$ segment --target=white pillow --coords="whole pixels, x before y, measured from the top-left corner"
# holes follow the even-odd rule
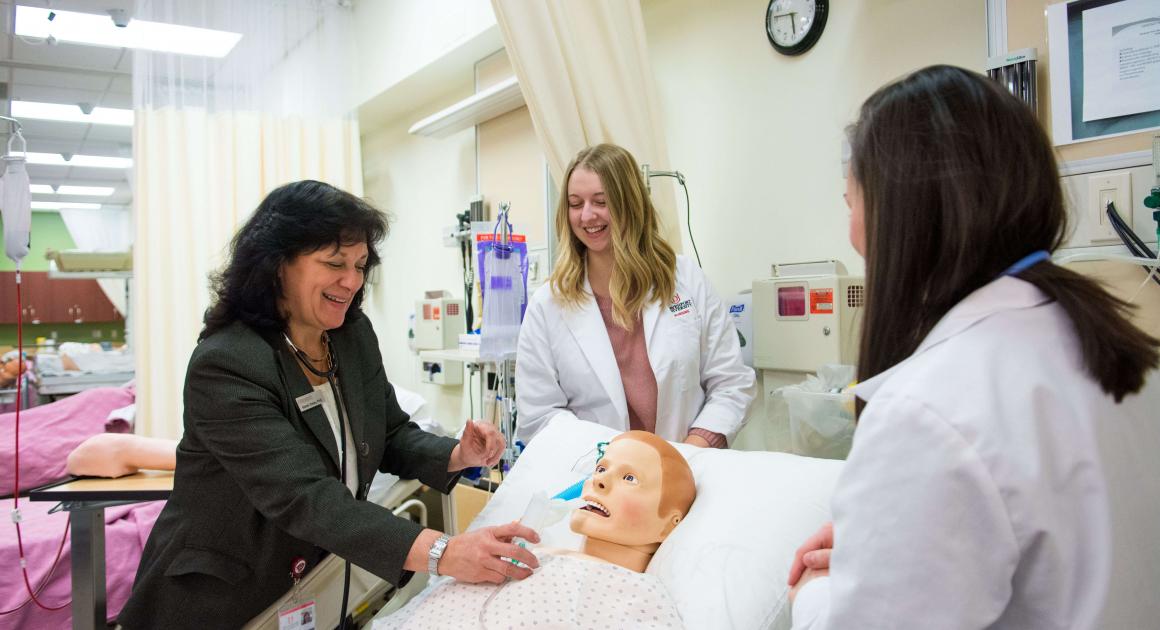
[[[829,502],[842,462],[779,453],[705,449],[675,444],[688,459],[696,480],[698,495],[688,515],[662,545],[646,570],[663,581],[676,604],[687,628],[789,629],[790,623],[786,581],[795,549],[829,518]],[[601,425],[558,417],[536,436],[498,490],[471,525],[471,529],[520,519],[535,491],[545,491],[549,497],[590,473],[595,459],[590,455],[597,442],[611,440],[618,432]],[[570,530],[566,518],[540,531],[543,545],[579,549],[583,538]]]

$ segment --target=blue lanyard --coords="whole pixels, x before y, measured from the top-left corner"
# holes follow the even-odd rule
[[[1039,263],[1050,258],[1050,253],[1045,250],[1039,250],[1024,257],[1006,269],[1000,276],[1014,276]]]

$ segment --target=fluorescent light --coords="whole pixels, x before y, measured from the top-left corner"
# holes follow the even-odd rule
[[[102,204],[96,203],[68,202],[32,201],[31,206],[32,209],[48,210],[71,209],[100,209]]]
[[[72,105],[24,101],[13,101],[11,105],[11,116],[19,118],[38,119],[59,121],[123,126],[133,126],[134,114],[132,110],[100,107],[93,108],[90,114],[85,114],[78,105]]]
[[[115,187],[95,186],[80,186],[62,185],[57,188],[56,193],[60,195],[91,196],[112,196],[115,190]]]
[[[180,54],[221,58],[228,54],[241,38],[241,34],[229,32],[133,19],[124,27],[117,27],[108,15],[103,15],[56,10],[17,5],[15,31],[17,35],[46,39],[50,36],[62,42],[120,48],[130,48]],[[49,16],[53,12],[55,17],[49,22]]]
[[[523,106],[525,102],[516,77],[512,77],[498,83],[413,124],[409,129],[410,134],[444,138],[456,132],[487,121]]]
[[[40,153],[28,152],[25,160],[30,164],[103,168],[131,168],[133,163],[132,158],[126,158],[102,156],[76,155],[72,156],[71,160],[65,160],[63,155],[56,153]]]
[[[89,196],[111,196],[115,191],[115,187],[108,186],[83,186],[61,185],[54,188],[53,186],[44,184],[31,184],[31,192],[35,194],[62,195]]]

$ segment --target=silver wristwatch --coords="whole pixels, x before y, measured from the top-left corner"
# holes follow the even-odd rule
[[[439,538],[435,541],[429,551],[428,558],[428,573],[432,576],[438,576],[438,564],[446,548],[451,537],[446,534],[441,534]]]

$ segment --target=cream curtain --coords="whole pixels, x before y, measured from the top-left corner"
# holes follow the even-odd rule
[[[109,251],[124,252],[128,250],[132,243],[133,234],[130,214],[127,208],[94,210],[82,209],[61,209],[60,215],[77,249],[87,251]],[[98,284],[117,310],[124,317],[127,311],[125,285],[127,281],[119,279],[98,279]]]
[[[186,366],[210,300],[209,276],[223,264],[233,233],[271,189],[294,180],[320,179],[359,195],[363,194],[358,125],[352,113],[350,76],[354,54],[349,36],[350,8],[321,0],[257,0],[242,3],[225,0],[152,0],[140,2],[135,17],[242,33],[242,41],[222,61],[139,52],[134,58],[135,134],[134,220],[135,225],[133,313],[131,335],[137,370],[138,433],[176,439],[182,433],[182,392]]]
[[[565,167],[581,148],[603,142],[619,144],[633,153],[639,163],[648,163],[653,170],[670,170],[657,93],[648,56],[643,19],[639,3],[631,0],[536,0],[492,0],[498,25],[554,179],[560,183]],[[659,212],[663,235],[674,248],[681,250],[680,226],[674,206],[673,184],[670,178],[652,179],[653,200]]]

